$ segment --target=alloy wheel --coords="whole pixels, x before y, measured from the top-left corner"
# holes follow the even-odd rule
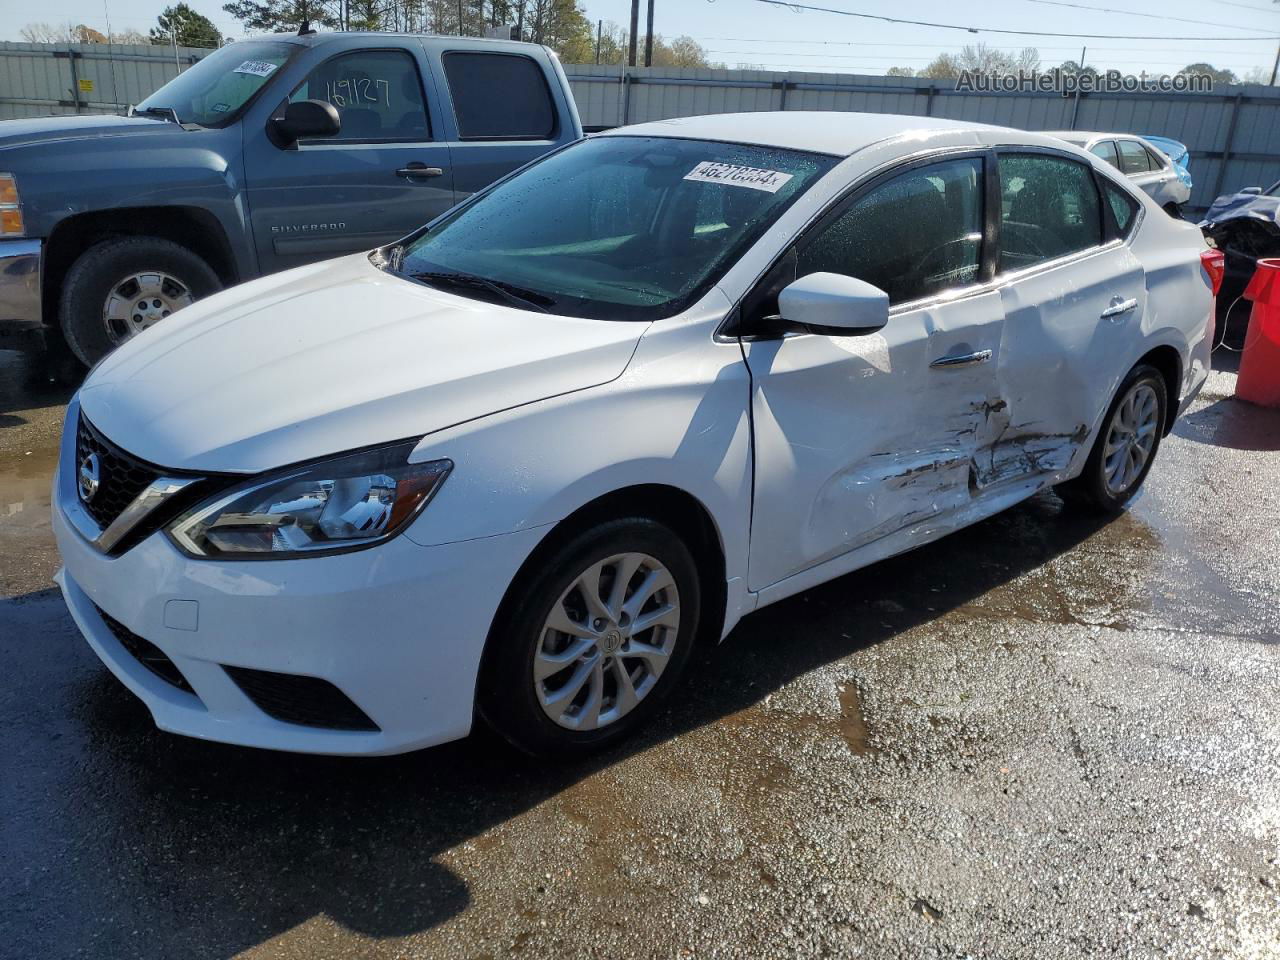
[[[195,299],[187,285],[173,276],[162,272],[149,271],[130,275],[115,283],[107,296],[103,308],[103,320],[109,337],[114,344],[119,344],[183,307],[190,305]]]
[[[632,711],[653,690],[672,655],[679,631],[680,614],[678,589],[669,570],[654,557],[641,553],[622,553],[595,563],[579,574],[555,602],[545,622],[534,654],[533,677],[536,696],[546,716],[560,726],[577,731],[595,730],[614,723]]]
[[[1107,491],[1114,496],[1119,496],[1131,489],[1141,475],[1154,449],[1160,424],[1160,406],[1156,391],[1149,383],[1139,382],[1133,386],[1118,405],[1110,422],[1102,460],[1102,467]]]

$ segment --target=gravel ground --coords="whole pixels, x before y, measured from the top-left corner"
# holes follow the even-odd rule
[[[49,532],[47,486],[66,389],[46,382],[37,359],[0,351],[0,724],[0,954],[17,957],[807,957],[1280,957],[1280,415],[1229,400],[1235,377],[1221,371],[1163,448],[1146,490],[1129,512],[1109,522],[1075,514],[1050,493],[938,543],[765,609],[695,660],[687,684],[648,735],[588,763],[554,767],[524,761],[486,735],[412,755],[372,761],[298,757],[206,744],[163,734],[82,643],[49,580],[58,563]]]

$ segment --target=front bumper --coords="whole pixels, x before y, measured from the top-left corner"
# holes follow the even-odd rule
[[[146,704],[160,729],[208,740],[299,752],[354,755],[393,754],[460,738],[470,731],[478,666],[490,624],[508,584],[544,532],[540,529],[426,548],[403,536],[371,549],[327,557],[255,562],[199,561],[184,556],[159,532],[116,558],[97,552],[68,522],[63,504],[76,493],[61,466],[54,481],[53,526],[64,565],[56,577],[75,622],[104,664]],[[329,729],[280,720],[231,675],[237,667],[329,682],[376,724],[377,730]],[[104,615],[161,651],[190,687],[190,693],[149,669],[110,626]],[[71,463],[65,437],[61,464]]]
[[[43,327],[41,300],[41,265],[42,243],[35,239],[0,239],[0,336],[38,330]]]

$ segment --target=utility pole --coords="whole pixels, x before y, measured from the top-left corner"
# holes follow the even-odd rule
[[[1275,86],[1277,79],[1277,73],[1280,68],[1280,46],[1278,46],[1276,57],[1274,62],[1269,84],[1271,86]]]
[[[458,0],[457,5],[458,27],[457,36],[464,36],[463,17],[463,0]]]
[[[632,0],[631,7],[629,44],[628,51],[628,65],[633,67],[637,65],[637,44],[639,24],[639,12],[640,0]]]
[[[652,67],[652,60],[654,37],[654,7],[656,0],[648,0],[647,23],[647,30],[645,48],[644,66],[648,67]]]
[[[597,37],[595,49],[595,62],[598,66],[600,63],[602,36],[602,27],[603,21],[598,19],[597,33]]]

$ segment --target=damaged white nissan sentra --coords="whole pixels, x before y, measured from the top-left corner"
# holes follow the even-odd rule
[[[1192,225],[1171,219],[1102,161],[1048,136],[918,117],[801,112],[707,117],[638,125],[578,143],[536,162],[460,206],[402,244],[255,281],[202,301],[129,342],[95,369],[67,411],[54,513],[66,603],[94,650],[168,731],[237,744],[339,755],[404,751],[464,736],[478,714],[521,749],[546,753],[596,748],[642,723],[677,682],[697,637],[721,638],[750,611],[987,517],[1052,484],[1102,508],[1119,509],[1143,482],[1163,436],[1206,379],[1213,300],[1222,264]]]

